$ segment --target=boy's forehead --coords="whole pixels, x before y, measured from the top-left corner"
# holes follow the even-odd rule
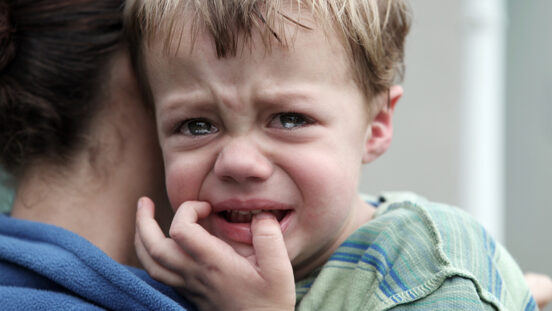
[[[181,87],[189,83],[194,84],[199,76],[203,81],[214,74],[205,72],[215,67],[209,65],[222,62],[231,63],[236,65],[234,70],[224,72],[225,79],[250,74],[258,75],[265,69],[279,67],[280,73],[286,70],[293,71],[306,65],[317,71],[320,76],[331,74],[332,78],[336,80],[353,81],[360,88],[353,66],[352,58],[342,38],[332,29],[325,29],[308,10],[300,11],[291,9],[274,24],[274,34],[266,32],[266,28],[256,27],[250,33],[236,32],[234,37],[235,51],[221,56],[217,50],[217,38],[204,23],[197,22],[189,11],[179,13],[179,18],[169,24],[163,26],[165,30],[149,43],[149,51],[145,52],[146,69],[151,78],[168,83],[177,75],[181,78],[189,77],[181,82]],[[266,65],[252,68],[253,72],[244,71],[245,65],[253,62]],[[293,53],[301,50],[314,53]],[[317,63],[312,56],[319,56]],[[291,74],[285,80],[292,81]],[[169,69],[164,71],[158,69],[164,68]],[[319,64],[321,61],[329,64]]]
[[[324,33],[315,28],[309,29],[300,29],[292,25],[286,26],[289,28],[286,34],[286,41],[279,41],[278,38],[271,36],[268,41],[259,30],[255,30],[250,34],[237,33],[232,43],[236,50],[232,53],[228,52],[224,55],[220,55],[217,50],[218,41],[213,35],[205,26],[197,27],[193,24],[184,20],[180,20],[178,26],[174,24],[172,33],[166,35],[159,40],[152,40],[147,49],[154,54],[156,58],[160,58],[166,60],[184,60],[188,58],[194,58],[198,57],[215,61],[221,61],[239,58],[247,58],[253,54],[262,54],[267,62],[271,58],[282,57],[283,54],[290,53],[297,49],[306,49],[311,48],[324,49],[337,50],[341,53],[343,49],[342,45],[326,37]]]
[[[369,101],[385,91],[393,84],[402,78],[404,67],[404,39],[410,28],[409,10],[405,0],[382,1],[376,0],[269,0],[265,1],[253,0],[225,0],[209,1],[187,0],[161,0],[157,1],[131,0],[125,11],[126,23],[131,44],[133,57],[141,69],[146,67],[147,58],[151,58],[151,45],[157,45],[156,49],[164,53],[164,58],[181,50],[183,41],[189,40],[188,51],[194,51],[196,39],[210,41],[215,47],[217,58],[228,58],[253,49],[259,50],[260,44],[252,44],[252,35],[259,35],[266,51],[270,53],[272,49],[285,47],[296,48],[296,34],[313,29],[322,31],[332,44],[339,45],[346,50],[345,56],[356,81]],[[209,35],[198,35],[202,32]],[[145,86],[148,81],[142,81]]]
[[[155,102],[162,105],[173,98],[180,98],[193,96],[214,90],[241,88],[247,85],[254,87],[254,94],[280,94],[292,92],[311,93],[312,87],[328,87],[342,85],[349,91],[359,91],[345,48],[335,37],[329,36],[318,28],[303,28],[289,22],[286,27],[295,30],[289,38],[290,45],[284,45],[277,41],[267,47],[259,30],[250,37],[240,36],[237,42],[240,46],[235,55],[217,56],[213,36],[206,27],[202,29],[195,29],[193,23],[179,18],[180,25],[172,25],[178,31],[167,44],[161,36],[159,40],[150,42],[145,61],[149,83],[154,94]],[[189,33],[196,31],[194,37]]]
[[[147,66],[151,68],[155,68],[162,63],[180,64],[190,68],[199,63],[208,64],[220,61],[240,59],[247,62],[262,61],[263,63],[284,60],[291,62],[301,60],[309,64],[313,59],[302,57],[302,53],[292,53],[297,50],[314,51],[321,55],[331,53],[333,66],[341,66],[340,71],[350,71],[350,62],[346,49],[335,33],[324,30],[316,24],[312,14],[294,12],[279,21],[279,27],[276,33],[268,35],[260,28],[254,28],[251,33],[237,32],[231,42],[235,48],[234,53],[219,54],[217,50],[217,39],[213,33],[205,24],[195,22],[190,12],[183,12],[178,19],[168,25],[163,25],[164,30],[149,42],[145,53]],[[292,22],[288,20],[292,18],[297,18]]]
[[[300,32],[315,32],[326,37],[339,37],[340,40],[328,40],[328,42],[337,43],[344,45],[345,41],[327,23],[321,23],[315,17],[310,9],[291,6],[282,6],[273,19],[269,21],[260,11],[253,17],[248,28],[244,28],[240,21],[232,19],[221,21],[205,20],[205,17],[189,8],[184,8],[160,20],[154,31],[146,34],[145,46],[146,50],[161,50],[169,57],[184,49],[191,53],[200,46],[214,45],[218,56],[222,58],[235,56],[239,53],[249,52],[253,49],[264,48],[265,52],[270,53],[274,49],[286,49],[294,47],[297,36]],[[293,1],[283,1],[290,3],[296,3]]]

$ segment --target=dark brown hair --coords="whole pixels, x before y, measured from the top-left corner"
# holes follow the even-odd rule
[[[0,164],[13,174],[19,174],[36,159],[45,159],[62,163],[81,142],[90,120],[99,108],[99,101],[95,100],[107,71],[109,56],[118,49],[122,33],[122,18],[123,0],[0,0]]]

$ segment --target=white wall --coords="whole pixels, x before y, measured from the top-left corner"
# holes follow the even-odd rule
[[[552,275],[552,244],[550,240],[552,229],[550,222],[552,218],[552,20],[552,0],[537,0],[527,1],[509,0],[509,29],[507,95],[507,139],[506,143],[507,183],[506,191],[507,207],[507,246],[525,269],[546,272]]]
[[[365,166],[361,182],[361,191],[373,193],[389,190],[412,190],[433,200],[456,204],[460,202],[458,190],[459,139],[460,139],[459,121],[461,94],[461,69],[459,60],[461,56],[461,1],[416,0],[411,3],[414,12],[413,27],[407,41],[406,60],[406,74],[404,82],[405,95],[396,107],[394,141],[389,151],[381,158]]]

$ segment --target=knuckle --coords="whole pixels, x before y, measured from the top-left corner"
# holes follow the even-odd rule
[[[157,262],[162,262],[164,261],[165,253],[164,249],[162,246],[162,244],[155,244],[154,246],[153,244],[149,250],[150,256]]]
[[[158,281],[163,281],[163,276],[160,270],[158,269],[152,268],[148,269],[146,268],[147,271],[151,278]]]
[[[220,267],[217,266],[213,264],[207,263],[209,264],[204,264],[204,266],[203,267],[206,272],[206,275],[213,274],[219,274],[222,272],[220,268]]]
[[[183,225],[172,225],[169,231],[169,235],[173,240],[181,242],[185,242],[187,238],[187,234],[186,233],[187,231]]]
[[[143,226],[145,226],[144,220],[140,217],[136,217],[136,222],[137,232],[139,232]]]
[[[255,233],[255,236],[265,239],[270,240],[277,241],[279,240],[281,235],[280,230],[279,228],[275,228],[270,226],[259,226]]]

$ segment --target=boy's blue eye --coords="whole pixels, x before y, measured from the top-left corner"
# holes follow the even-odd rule
[[[305,126],[313,123],[313,120],[300,113],[293,113],[282,113],[276,114],[272,121],[270,123],[271,127],[287,129],[292,129]]]
[[[210,122],[204,119],[189,119],[179,124],[176,129],[178,133],[190,136],[199,136],[211,134],[218,132],[218,128],[210,123]]]

